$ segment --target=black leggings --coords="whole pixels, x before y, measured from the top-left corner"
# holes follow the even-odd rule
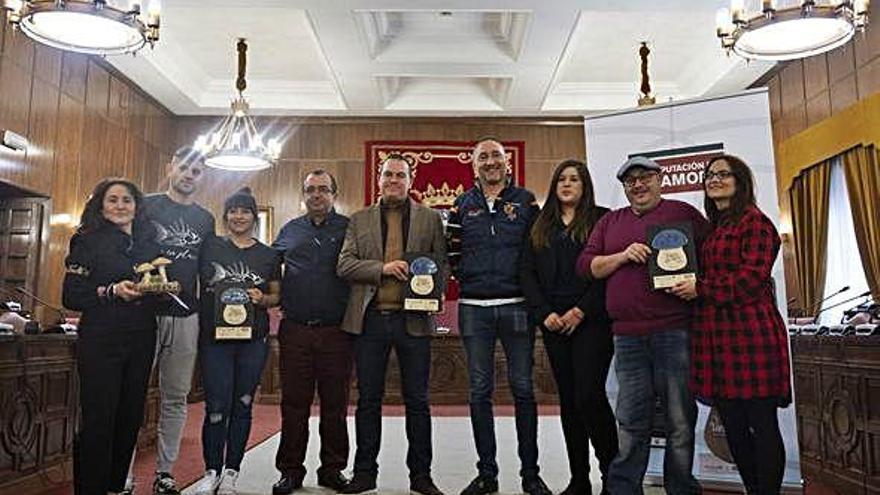
[[[74,443],[74,461],[75,491],[77,495],[105,495],[108,491],[119,492],[123,490],[139,429],[143,420],[145,399],[155,347],[156,335],[154,329],[138,332],[104,332],[100,335],[90,335],[88,329],[81,329],[77,349],[77,362],[80,384],[81,426]]]
[[[777,419],[778,398],[764,399],[718,399],[717,405],[726,434],[728,443],[743,482],[749,495],[775,495],[780,492],[785,468],[785,450]]]

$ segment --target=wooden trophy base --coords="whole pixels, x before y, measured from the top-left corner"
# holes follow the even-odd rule
[[[172,282],[160,282],[140,283],[136,285],[139,291],[145,294],[150,294],[171,293],[176,294],[180,292],[181,288],[179,282],[176,281]]]

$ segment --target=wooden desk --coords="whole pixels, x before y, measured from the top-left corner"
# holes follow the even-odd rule
[[[796,411],[798,423],[801,469],[804,480],[818,482],[843,494],[880,494],[880,336],[869,337],[795,336],[791,338]]]
[[[429,388],[431,405],[468,405],[468,381],[466,360],[463,345],[459,336],[446,334],[434,337],[432,342],[431,365]],[[535,396],[538,404],[558,404],[558,397],[548,358],[539,332],[535,345],[535,363],[533,375]],[[257,399],[260,403],[279,404],[281,395],[278,340],[273,334],[270,338],[270,351],[261,381],[260,391]],[[513,404],[513,399],[508,385],[506,360],[499,341],[496,347],[495,370],[496,387],[494,395],[494,404]],[[399,367],[395,355],[392,351],[388,366],[386,380],[385,404],[403,404],[400,381]],[[350,403],[355,404],[357,400],[356,383],[353,379]]]
[[[70,479],[72,474],[71,458],[78,411],[77,407],[76,336],[57,335],[13,336],[1,335],[0,340],[0,493],[27,493],[44,490]]]

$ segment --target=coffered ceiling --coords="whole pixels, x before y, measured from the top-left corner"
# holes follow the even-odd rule
[[[164,0],[162,38],[154,50],[143,50],[136,56],[111,57],[110,62],[175,113],[189,115],[226,113],[233,94],[236,65],[235,40],[241,37],[248,39],[248,97],[254,113],[288,115],[577,115],[633,107],[638,98],[640,62],[637,52],[641,41],[649,42],[651,83],[658,101],[722,94],[746,88],[772,66],[767,63],[745,63],[722,52],[714,32],[714,13],[726,0],[635,0],[631,1],[573,0],[210,0]]]

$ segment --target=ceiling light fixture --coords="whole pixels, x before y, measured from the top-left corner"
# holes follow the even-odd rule
[[[716,18],[716,31],[723,48],[747,59],[772,60],[790,60],[812,56],[831,50],[844,44],[851,39],[855,32],[864,30],[868,22],[869,0],[796,0],[792,1],[760,0],[761,11],[746,9],[744,0],[732,0],[730,9],[719,9]],[[788,3],[792,5],[777,7],[777,3]]]
[[[243,95],[247,85],[245,77],[247,44],[243,38],[237,41],[238,63],[238,77],[236,81],[237,96],[233,101],[231,107],[232,112],[224,120],[217,131],[198,137],[194,145],[195,149],[202,153],[207,165],[220,169],[238,171],[252,171],[268,168],[276,162],[280,154],[281,144],[277,138],[270,139],[268,143],[264,143],[262,136],[258,133],[253,118],[248,114],[249,106]]]
[[[136,52],[148,44],[152,47],[159,38],[160,16],[159,0],[151,0],[148,8],[144,12],[141,2],[124,0],[117,1],[99,0],[5,0],[4,5],[9,23],[36,41],[63,50],[104,56]]]

